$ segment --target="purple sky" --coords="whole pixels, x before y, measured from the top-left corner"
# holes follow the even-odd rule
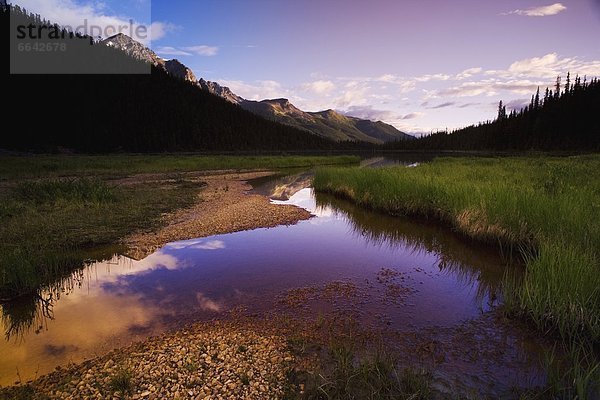
[[[284,0],[156,0],[151,3],[152,19],[156,27],[152,47],[164,58],[177,58],[195,70],[197,76],[227,85],[239,95],[251,99],[286,97],[301,108],[310,111],[332,108],[358,116],[382,120],[408,132],[426,132],[437,129],[454,128],[494,118],[499,99],[517,107],[528,101],[538,85],[543,89],[555,80],[556,75],[577,74],[600,77],[600,0],[563,0],[559,2],[535,0]],[[17,2],[31,9],[52,10],[54,19],[67,18],[77,12],[94,18],[114,16],[145,22],[150,0],[106,0],[98,3],[80,0],[24,0]]]

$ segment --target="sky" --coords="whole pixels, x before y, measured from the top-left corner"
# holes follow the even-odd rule
[[[539,85],[542,90],[554,83],[557,75],[575,74],[600,77],[600,0],[452,0],[111,0],[16,0],[20,4],[63,24],[84,18],[102,25],[131,20],[152,26],[152,38],[146,42],[163,58],[176,58],[194,70],[196,76],[228,86],[237,94],[248,99],[286,98],[305,111],[334,109],[345,114],[387,122],[406,132],[420,134],[437,130],[452,129],[495,118],[499,101],[503,100],[508,109],[519,108],[528,102]]]

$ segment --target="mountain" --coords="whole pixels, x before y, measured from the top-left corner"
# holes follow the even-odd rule
[[[49,37],[50,29],[40,29],[43,41],[51,41],[65,48],[65,52],[28,52],[26,60],[40,64],[73,62],[87,65],[94,63],[117,66],[114,74],[0,74],[0,85],[11,100],[3,108],[5,134],[0,135],[0,148],[13,150],[41,152],[68,151],[92,153],[127,152],[270,151],[275,152],[301,150],[325,150],[343,148],[344,144],[337,144],[293,127],[267,120],[200,89],[197,85],[175,78],[194,79],[180,62],[162,60],[153,52],[119,34],[99,44],[89,37],[66,34],[58,39]],[[49,26],[38,16],[29,14],[16,6],[0,7],[0,25]],[[0,51],[9,55],[11,42],[10,35],[0,35]],[[150,61],[151,74],[123,74],[118,71],[144,71],[148,67]],[[7,125],[15,125],[16,129],[9,129]]]
[[[201,79],[199,83],[201,88],[226,100],[267,119],[293,126],[310,132],[318,136],[337,141],[359,141],[379,144],[392,141],[413,139],[414,137],[398,130],[394,127],[383,122],[367,120],[341,114],[333,110],[328,110],[317,112],[306,112],[296,107],[287,99],[282,98],[257,101],[247,100],[233,93],[228,87],[222,86],[217,83]]]
[[[196,84],[198,81],[192,70],[180,62],[176,59],[172,59],[170,60],[166,60],[163,67],[166,72],[171,75],[183,80]]]
[[[306,112],[297,108],[286,99],[275,99],[259,101],[246,100],[232,92],[228,87],[222,86],[215,82],[207,81],[203,79],[197,80],[192,70],[177,60],[165,60],[142,44],[123,34],[117,34],[101,42],[110,47],[119,49],[139,60],[149,63],[173,76],[198,85],[201,89],[226,100],[264,118],[289,125],[327,139],[338,141],[356,141],[380,144],[386,142],[409,139],[414,138],[402,132],[391,126],[380,121],[376,122],[343,115],[332,110],[328,110],[320,112]]]
[[[214,82],[208,81],[201,78],[198,82],[200,88],[210,93],[220,97],[230,102],[238,105],[245,100],[239,96],[233,93],[228,87],[224,87]]]
[[[126,35],[119,33],[99,42],[105,45],[122,51],[129,55],[136,60],[147,62],[155,66],[163,66],[165,61],[149,48]]]
[[[338,141],[360,141],[372,143],[381,143],[400,140],[412,139],[413,137],[398,130],[394,127],[380,121],[376,122],[343,115],[333,110],[329,110],[318,112],[306,112],[299,109],[286,99],[275,99],[271,100],[255,101],[244,100],[238,103],[241,107],[266,118],[305,130],[322,137]]]
[[[121,50],[136,60],[143,61],[163,70],[169,74],[178,78],[195,84],[198,81],[192,70],[177,60],[176,59],[166,60],[160,57],[153,51],[147,47],[126,35],[120,33],[99,42],[106,46]]]

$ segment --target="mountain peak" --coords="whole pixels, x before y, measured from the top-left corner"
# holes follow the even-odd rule
[[[230,102],[235,104],[239,104],[244,101],[244,99],[232,92],[229,87],[219,85],[217,82],[209,81],[202,78],[198,81],[198,84],[201,89],[220,97]]]
[[[275,98],[273,99],[266,99],[261,101],[261,102],[270,104],[274,105],[278,105],[282,107],[288,107],[292,105],[289,100],[290,99],[282,98]]]
[[[172,59],[164,62],[164,66],[166,71],[171,75],[189,82],[196,83],[197,79],[192,70],[180,62],[176,59]]]
[[[153,51],[141,43],[122,33],[118,33],[100,42],[109,47],[118,49],[139,60],[144,61],[162,69],[170,75],[175,77],[196,84],[197,80],[192,70],[176,59],[166,60],[160,57]]]
[[[164,61],[163,59],[150,49],[141,43],[122,33],[119,33],[101,41],[104,45],[118,49],[126,53],[132,57],[139,60],[144,61],[156,66],[163,65]]]
[[[116,34],[111,36],[105,40],[125,40],[134,41],[131,37],[120,32]]]

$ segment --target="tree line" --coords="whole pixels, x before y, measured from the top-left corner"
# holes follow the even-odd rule
[[[562,150],[585,151],[600,151],[600,82],[596,77],[590,80],[577,76],[573,79],[569,72],[563,85],[561,76],[557,77],[555,86],[551,89],[547,87],[542,95],[539,89],[532,95],[530,103],[518,111],[514,110],[507,113],[506,106],[500,101],[496,119],[448,132],[444,131],[436,132],[412,141],[390,143],[382,147],[390,149],[431,150],[480,150],[523,151],[532,150],[553,151]]]

